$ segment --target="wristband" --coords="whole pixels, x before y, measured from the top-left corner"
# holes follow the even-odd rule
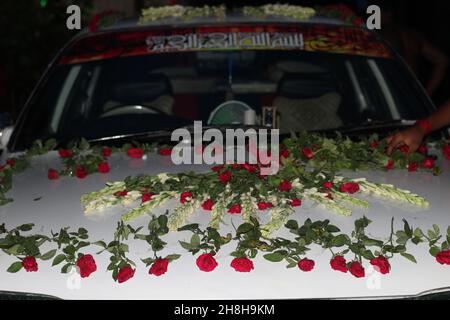
[[[415,125],[416,125],[423,129],[424,131],[425,136],[429,135],[432,131],[433,131],[432,126],[428,120],[420,120],[415,123]]]

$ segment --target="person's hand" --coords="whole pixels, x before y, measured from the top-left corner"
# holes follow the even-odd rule
[[[389,137],[386,139],[387,145],[387,154],[390,155],[392,154],[393,150],[404,145],[409,146],[409,153],[415,152],[420,146],[425,136],[424,132],[422,128],[418,126],[414,126]]]

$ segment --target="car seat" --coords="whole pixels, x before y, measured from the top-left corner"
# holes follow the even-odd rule
[[[296,132],[304,130],[308,131],[332,129],[342,126],[343,122],[338,114],[339,108],[342,98],[338,91],[333,78],[329,73],[303,73],[299,74],[285,74],[279,82],[276,96],[273,103],[280,115],[280,133]]]

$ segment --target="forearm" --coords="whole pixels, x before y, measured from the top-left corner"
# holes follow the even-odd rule
[[[432,131],[438,130],[450,125],[450,99],[448,102],[441,107],[427,119],[431,126]]]

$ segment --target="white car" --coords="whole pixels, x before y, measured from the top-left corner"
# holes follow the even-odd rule
[[[125,144],[169,145],[172,130],[191,127],[196,119],[209,128],[260,128],[264,107],[276,106],[281,137],[289,137],[291,132],[313,131],[329,135],[338,130],[356,140],[363,139],[376,132],[382,137],[429,115],[435,109],[421,86],[398,55],[373,32],[344,22],[318,16],[302,20],[280,16],[256,17],[229,14],[224,18],[169,18],[149,20],[127,19],[110,25],[83,31],[65,46],[53,61],[30,97],[14,127],[3,129],[1,164],[12,158],[18,158],[38,140],[56,139],[56,151],[34,156],[25,170],[10,162],[13,174],[11,191],[2,184],[4,206],[0,207],[0,248],[0,297],[55,297],[65,299],[243,299],[374,298],[412,297],[445,292],[450,288],[450,268],[435,261],[426,243],[418,246],[409,243],[406,251],[418,260],[415,264],[399,255],[390,260],[391,272],[383,276],[365,260],[365,278],[331,270],[329,252],[319,246],[306,255],[316,263],[313,272],[300,272],[297,268],[287,269],[285,264],[268,262],[263,251],[253,258],[254,269],[249,273],[238,273],[230,267],[234,239],[215,255],[218,266],[212,273],[199,272],[193,255],[180,245],[179,241],[190,242],[192,233],[186,231],[170,232],[161,237],[167,243],[161,253],[181,255],[162,277],[149,275],[149,268],[140,260],[152,255],[147,242],[129,239],[129,258],[136,263],[134,277],[123,283],[115,282],[107,268],[111,261],[108,251],[96,254],[113,239],[117,224],[125,210],[123,206],[108,207],[99,214],[86,214],[80,197],[104,188],[105,184],[144,174],[154,176],[164,173],[210,172],[211,165],[174,165],[169,157],[151,151],[133,158],[125,152],[114,152],[108,159],[109,173],[64,172],[62,161],[74,169],[66,150],[71,149],[71,141],[84,137],[93,146],[121,147]],[[403,219],[426,232],[438,225],[445,239],[450,220],[449,208],[450,162],[442,157],[440,150],[431,148],[430,154],[435,155],[443,173],[434,176],[432,171],[410,173],[406,170],[343,171],[345,177],[362,178],[408,190],[430,202],[428,208],[406,206],[390,201],[370,200],[370,209],[355,208],[351,217],[337,215],[307,200],[288,218],[302,224],[306,220],[329,220],[343,232],[351,234],[355,221],[365,216],[373,222],[366,229],[367,235],[383,241],[388,240],[393,217],[395,230],[403,230]],[[49,251],[50,260],[37,259],[38,271],[27,272],[19,249],[6,239],[7,232],[18,226],[33,223],[33,231],[18,231],[20,235],[41,234],[49,237],[66,227],[82,236],[84,227],[89,233],[89,240],[106,242],[81,248],[80,252],[94,256],[97,271],[82,279],[76,268],[66,267],[64,274],[60,272],[64,264],[53,261],[61,253],[55,243],[46,242],[39,248],[41,256]],[[233,227],[242,224],[242,216],[225,214],[220,234],[235,233]],[[182,224],[196,223],[205,228],[210,222],[210,215],[199,208]],[[147,227],[151,215],[145,215],[127,222],[134,228]],[[168,211],[169,219],[176,205],[176,200],[150,212],[158,216]],[[273,233],[278,237],[293,239],[289,229],[284,227]],[[257,216],[262,224],[270,220],[270,211],[260,211]],[[257,116],[245,125],[247,110],[253,110]],[[40,239],[29,240],[36,244]]]

